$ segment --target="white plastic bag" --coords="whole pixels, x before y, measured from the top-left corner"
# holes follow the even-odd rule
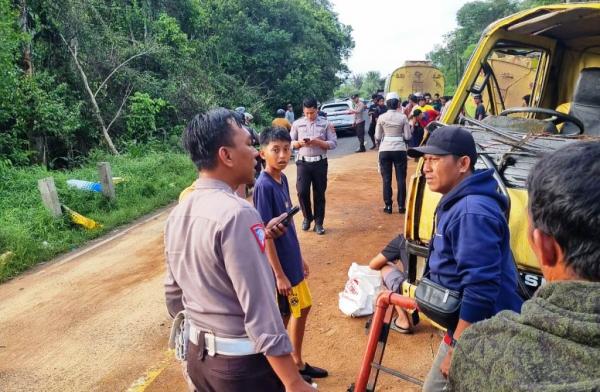
[[[381,275],[378,271],[371,270],[368,266],[363,266],[353,263],[348,272],[349,279],[346,284],[343,291],[339,293],[339,301],[338,305],[340,310],[345,314],[352,317],[359,317],[369,315],[374,312],[374,303],[376,296],[381,286]]]
[[[376,291],[378,291],[382,284],[382,280],[380,271],[371,269],[368,265],[360,265],[354,262],[353,262],[348,271],[348,278],[353,278],[362,277],[366,278]]]

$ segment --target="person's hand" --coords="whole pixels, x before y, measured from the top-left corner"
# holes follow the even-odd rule
[[[308,263],[306,263],[303,259],[304,276],[306,278],[308,278],[310,271],[309,272],[309,267]]]
[[[291,290],[292,286],[290,281],[289,280],[285,275],[280,275],[282,276],[276,276],[276,284],[278,293],[281,295],[287,296],[291,294]]]
[[[326,149],[328,147],[323,145],[325,142],[319,139],[314,138],[316,139],[311,139],[308,145],[312,147],[318,147]]]
[[[278,238],[286,233],[287,227],[282,223],[277,224],[277,222],[281,221],[287,213],[284,213],[279,216],[272,219],[267,223],[265,230],[266,237],[274,239]]]
[[[307,142],[306,142],[302,139],[301,139],[297,141],[298,145],[300,148],[305,147],[307,146]]]
[[[440,366],[440,370],[443,376],[447,379],[448,377],[449,372],[452,359],[453,349],[449,347],[449,350],[447,354],[444,358]]]
[[[288,386],[286,386],[286,392],[313,392],[317,391],[317,389],[313,387],[301,378],[300,378],[295,381],[295,382]]]

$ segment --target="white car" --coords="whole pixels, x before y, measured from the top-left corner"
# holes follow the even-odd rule
[[[349,133],[356,134],[354,126],[354,115],[352,112],[352,102],[348,100],[342,101],[327,103],[323,104],[320,110],[327,114],[327,118],[333,125],[337,133],[343,132],[344,133]]]

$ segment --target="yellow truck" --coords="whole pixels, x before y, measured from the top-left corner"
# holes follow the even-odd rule
[[[385,93],[391,92],[395,92],[404,99],[410,94],[418,92],[444,95],[444,87],[445,81],[443,73],[433,65],[431,61],[406,61],[404,65],[396,69],[386,78],[385,87],[384,86]]]
[[[523,297],[531,295],[543,282],[538,263],[528,244],[527,235],[527,201],[526,182],[529,172],[540,156],[579,140],[600,140],[600,2],[543,6],[518,13],[496,21],[486,28],[458,86],[452,102],[440,120],[429,125],[424,141],[436,128],[445,124],[461,124],[472,132],[480,155],[475,168],[489,168],[494,170],[499,192],[508,197],[510,204],[508,215],[512,251],[520,276],[520,290]],[[356,382],[351,388],[355,392],[374,391],[380,371],[388,373],[421,386],[423,381],[381,365],[392,315],[390,304],[415,309],[414,292],[422,276],[433,226],[434,212],[441,196],[430,191],[426,185],[420,161],[410,181],[404,229],[408,245],[408,280],[402,285],[403,297],[388,292],[379,296],[365,352]],[[472,96],[476,94],[482,95],[488,117],[481,121],[472,118]],[[589,181],[600,181],[596,177]]]
[[[448,109],[437,123],[432,124],[428,132],[435,132],[435,127],[445,124],[462,124],[471,131],[476,141],[480,157],[477,163],[477,168],[491,168],[495,170],[500,192],[510,198],[509,224],[511,233],[511,246],[521,279],[521,290],[526,298],[544,282],[539,266],[527,242],[527,204],[526,181],[528,173],[540,155],[581,139],[600,138],[600,2],[544,6],[521,12],[497,21],[486,28],[470,61]],[[421,161],[410,181],[404,232],[409,244],[409,281],[404,287],[404,294],[412,295],[422,273],[432,229],[434,210],[441,196],[428,190],[423,176]],[[474,120],[472,98],[473,94],[481,94],[488,116],[482,121]]]

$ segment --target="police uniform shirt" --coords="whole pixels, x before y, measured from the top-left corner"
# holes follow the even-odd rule
[[[167,307],[172,316],[184,307],[191,322],[198,327],[212,331],[217,337],[235,338],[248,337],[254,343],[256,352],[277,356],[289,354],[292,348],[275,300],[275,286],[271,270],[265,254],[265,232],[261,217],[251,204],[235,195],[232,189],[221,181],[202,178],[196,181],[194,191],[170,213],[165,230],[165,249],[167,265],[165,288]]]
[[[329,149],[335,149],[337,145],[337,137],[333,125],[326,119],[319,117],[314,121],[309,121],[306,117],[302,117],[294,122],[290,133],[291,139],[294,141],[302,140],[306,138],[323,140],[327,142]],[[315,156],[324,155],[327,153],[327,149],[315,146],[306,146],[299,149],[299,156]]]
[[[378,117],[376,128],[375,138],[381,141],[379,151],[406,151],[406,147],[405,140],[410,139],[411,133],[410,125],[406,116],[402,112],[395,110],[390,110]]]

